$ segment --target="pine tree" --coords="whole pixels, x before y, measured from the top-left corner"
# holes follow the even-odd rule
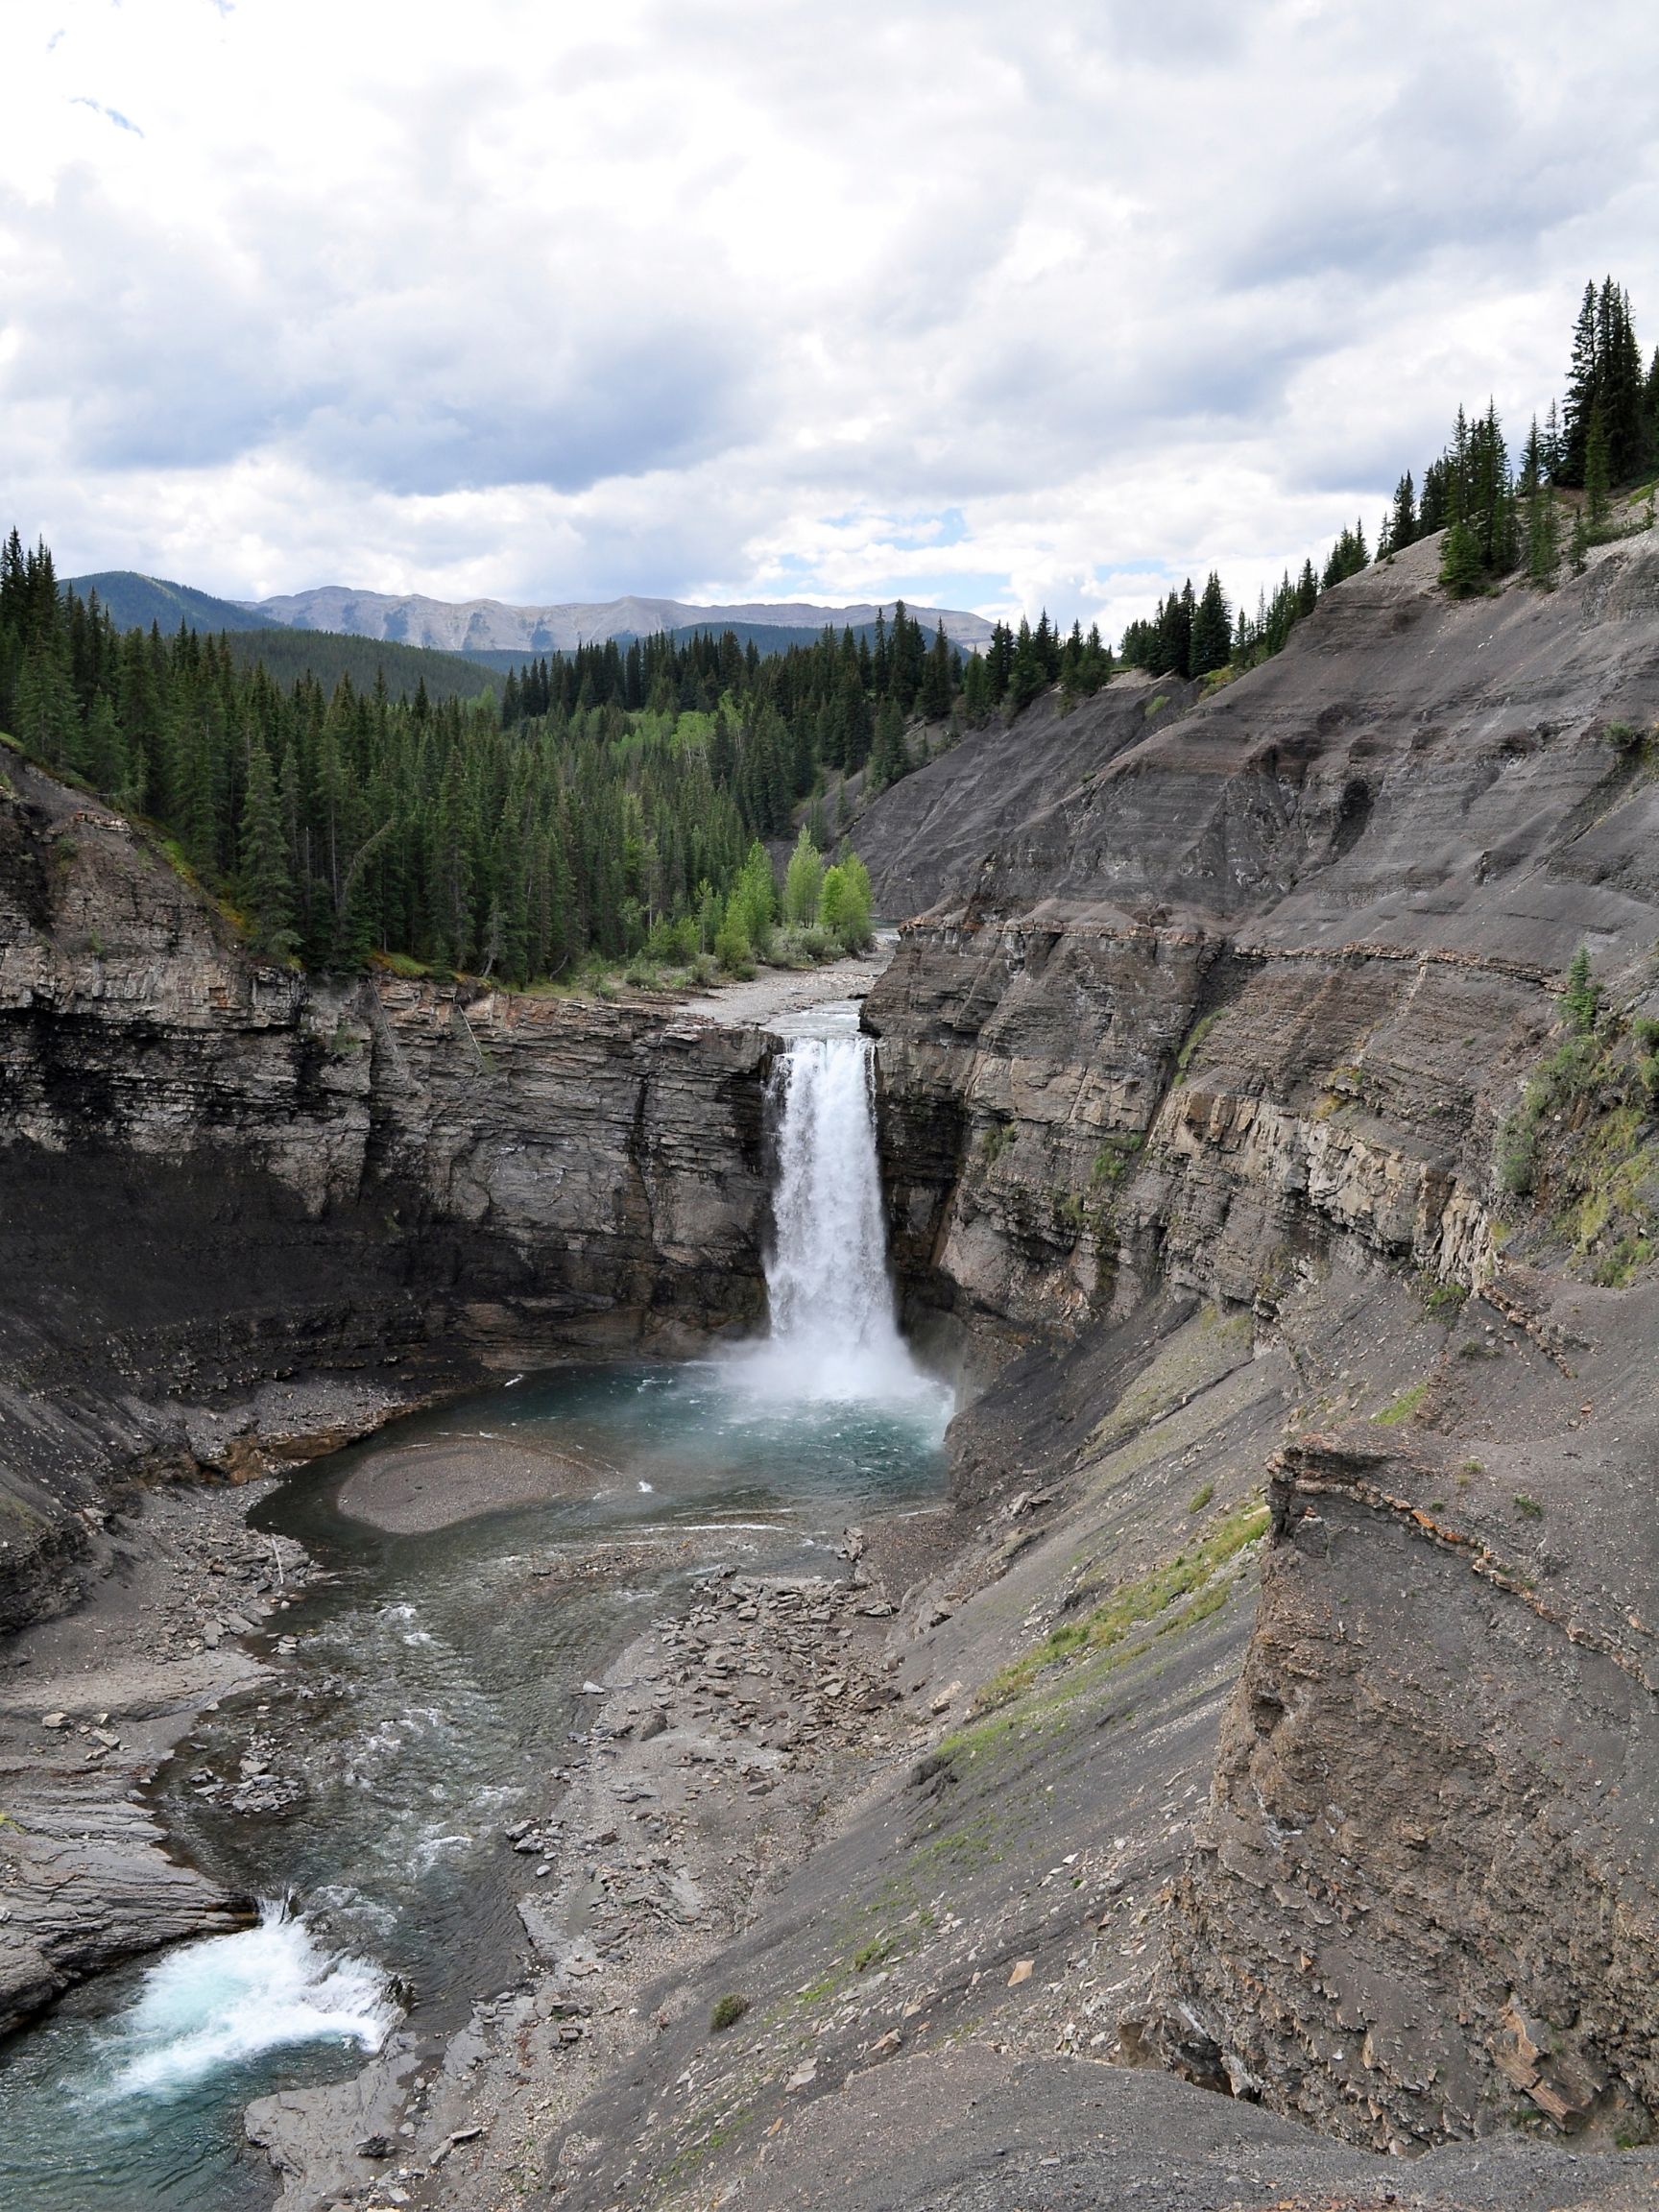
[[[1543,473],[1552,488],[1563,483],[1564,446],[1557,403],[1552,397],[1547,412],[1540,455]]]
[[[715,711],[714,724],[709,743],[709,772],[716,785],[729,786],[733,780],[736,764],[736,747],[723,703]]]
[[[1440,583],[1455,598],[1465,598],[1479,592],[1483,588],[1484,574],[1478,541],[1470,524],[1460,517],[1452,523],[1446,535],[1439,576]]]
[[[1396,486],[1387,524],[1387,551],[1398,552],[1413,543],[1419,532],[1412,474],[1408,470],[1402,475]],[[1380,558],[1383,549],[1380,544]]]
[[[1572,487],[1583,486],[1591,418],[1599,394],[1600,375],[1596,286],[1587,281],[1575,329],[1566,397],[1561,419],[1559,464],[1555,480]]]
[[[1602,410],[1599,401],[1592,410],[1587,432],[1583,474],[1585,517],[1589,531],[1594,532],[1605,523],[1608,512],[1610,476],[1609,445]]]
[[[941,621],[938,625],[926,661],[920,692],[922,711],[929,720],[943,720],[950,711],[953,686],[950,647]]]
[[[1189,671],[1192,677],[1200,677],[1224,666],[1231,655],[1232,616],[1216,571],[1211,570],[1193,616],[1190,637]]]
[[[1575,508],[1573,527],[1570,540],[1569,552],[1573,574],[1583,575],[1587,565],[1587,555],[1591,541],[1587,525],[1584,506],[1580,504]]]
[[[1015,713],[1022,711],[1032,703],[1046,686],[1048,681],[1046,652],[1026,618],[1022,616],[1014,645],[1006,690],[1007,701]]]
[[[1112,654],[1102,639],[1098,623],[1094,623],[1085,640],[1077,677],[1078,686],[1085,696],[1093,696],[1109,681],[1113,672]]]
[[[1576,949],[1569,967],[1563,997],[1563,1008],[1574,1029],[1580,1035],[1587,1035],[1594,1029],[1601,999],[1601,992],[1592,979],[1590,958],[1587,946],[1581,945]]]
[[[989,675],[985,660],[976,649],[969,657],[966,667],[963,690],[963,710],[970,727],[978,727],[988,716],[992,704]]]
[[[1547,589],[1552,586],[1560,557],[1559,525],[1555,499],[1552,492],[1546,485],[1536,493],[1530,504],[1527,537],[1527,574],[1531,584]]]
[[[1604,280],[1598,301],[1599,341],[1601,359],[1598,401],[1602,413],[1607,442],[1610,483],[1626,484],[1641,470],[1646,453],[1643,360],[1635,336],[1627,293],[1609,276]]]
[[[896,700],[890,696],[883,702],[877,715],[876,733],[870,758],[870,785],[873,790],[879,791],[902,778],[910,765],[905,746],[903,717]]]
[[[253,940],[256,949],[276,958],[286,958],[293,947],[293,888],[276,786],[263,736],[255,735],[250,744],[246,791],[240,824],[240,867],[243,897],[254,922]]]

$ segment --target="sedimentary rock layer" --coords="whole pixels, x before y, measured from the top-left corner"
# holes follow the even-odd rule
[[[680,1021],[645,1007],[517,998],[377,974],[332,984],[251,962],[208,903],[119,818],[13,763],[0,817],[0,1629],[63,1601],[75,1584],[76,1512],[111,1473],[141,1466],[250,1468],[265,1452],[338,1440],[338,1427],[294,1402],[272,1423],[259,1389],[273,1380],[373,1369],[378,1410],[465,1376],[493,1355],[553,1359],[576,1346],[651,1338],[668,1344],[753,1319],[761,1302],[762,1089],[771,1043],[760,1031]]]

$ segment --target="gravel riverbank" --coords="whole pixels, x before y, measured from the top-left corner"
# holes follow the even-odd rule
[[[163,1944],[238,1925],[249,1907],[167,1854],[163,1832],[144,1800],[145,1787],[201,1712],[257,1680],[266,1667],[241,1642],[290,1602],[306,1580],[308,1562],[297,1543],[251,1533],[244,1517],[276,1484],[269,1478],[236,1488],[166,1489],[140,1495],[126,1512],[102,1516],[94,1541],[102,1572],[84,1606],[16,1636],[0,1658],[0,2032],[13,2030],[77,1982]]]
[[[888,1640],[897,1603],[867,1562],[883,1545],[851,1529],[831,1575],[744,1574],[726,1564],[693,1584],[687,1612],[657,1619],[584,1694],[591,1702],[534,1816],[504,1828],[499,1848],[515,1860],[525,1946],[515,1984],[479,1999],[466,2027],[438,2047],[422,2037],[417,2013],[352,2082],[269,2098],[250,2108],[247,2128],[283,2179],[278,2212],[346,2204],[476,2211],[517,2204],[542,2181],[550,2148],[555,2169],[577,2174],[602,2147],[568,2129],[571,2116],[616,2067],[676,2022],[679,1988],[733,1936],[838,1815],[937,1721],[907,1710],[893,1680],[900,1662]],[[953,1545],[955,1518],[943,1508],[905,1517],[893,1557],[940,1556]],[[677,2152],[673,2140],[650,2146],[654,2164]]]

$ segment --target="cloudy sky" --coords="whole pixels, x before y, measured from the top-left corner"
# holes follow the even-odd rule
[[[1050,0],[1040,8],[913,0],[2,0],[0,42],[0,519],[49,537],[64,572],[131,565],[241,597],[325,584],[534,602],[650,591],[701,599],[877,596],[1123,622],[1187,571],[1217,565],[1236,596],[1380,507],[1401,468],[1431,457],[1459,398],[1523,420],[1557,389],[1582,281],[1610,268],[1631,287],[1639,336],[1659,341],[1659,12],[1632,0]]]

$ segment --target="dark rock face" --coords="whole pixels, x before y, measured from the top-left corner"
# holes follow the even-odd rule
[[[10,1522],[0,1558],[0,1629],[63,1602],[74,1587],[72,1512],[117,1468],[195,1461],[183,1407],[251,1393],[269,1378],[373,1365],[411,1396],[467,1376],[492,1356],[555,1358],[574,1346],[649,1338],[670,1349],[761,1310],[759,1250],[767,1211],[760,1121],[770,1042],[761,1032],[679,1023],[645,1008],[530,1000],[384,978],[333,985],[250,964],[209,908],[115,817],[16,767],[0,802],[0,1510]],[[254,1464],[260,1437],[246,1421],[236,1449]]]

